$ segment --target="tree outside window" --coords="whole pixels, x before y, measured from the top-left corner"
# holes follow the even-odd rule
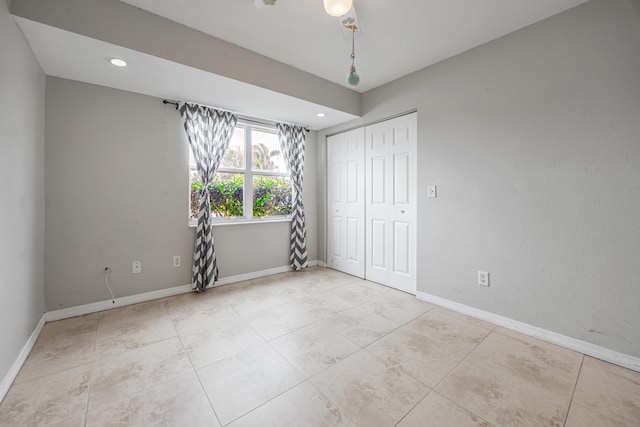
[[[221,165],[208,188],[211,199],[211,210],[214,220],[245,219],[291,215],[292,188],[287,167],[281,152],[276,129],[271,127],[250,125],[246,123],[239,123],[236,127],[230,144]],[[190,219],[197,219],[202,183],[197,177],[195,161],[190,152]],[[248,160],[246,153],[252,153]]]

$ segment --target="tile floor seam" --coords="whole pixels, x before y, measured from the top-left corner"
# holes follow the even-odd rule
[[[442,382],[446,380],[449,375],[454,371],[485,341],[494,331],[490,331],[481,341],[476,344],[473,349],[468,352],[466,356],[459,361],[433,388],[434,392],[439,387]],[[473,412],[458,402],[454,401],[455,403],[469,411]],[[449,398],[449,400],[453,400]]]
[[[236,313],[241,321],[260,337],[263,341],[263,342],[249,347],[245,349],[238,351],[231,355],[227,356],[223,358],[204,365],[198,369],[204,368],[213,364],[234,356],[240,353],[251,350],[264,344],[270,342],[254,328],[248,321],[245,317],[237,313]]]
[[[234,419],[225,424],[221,423],[221,427],[227,426],[244,417],[258,409],[264,406],[280,396],[290,391],[294,388],[302,384],[308,380],[303,376],[303,380],[297,383],[285,390],[266,401],[254,408],[245,413],[240,415]]]
[[[190,363],[194,372],[196,372],[195,366],[194,366],[190,356],[189,355],[178,330],[175,323],[174,323],[170,313],[169,313],[166,305],[166,301],[164,302],[163,303],[163,307],[166,313],[169,318],[169,320],[176,333],[176,336],[178,339],[182,348]],[[197,377],[197,372],[196,375]]]
[[[223,425],[219,420],[221,427],[227,426],[232,423],[254,411],[270,402],[280,396],[296,387],[305,382],[309,379],[300,372],[282,355],[274,348],[267,341],[265,343],[255,346],[250,349],[243,350],[237,354],[250,350],[265,344],[272,348],[289,366],[299,373],[302,378],[302,381],[300,381],[269,399],[258,406],[245,413],[240,415],[234,419]],[[226,358],[221,360],[228,359]]]
[[[277,308],[282,306],[288,304],[307,298],[314,295],[318,295],[329,292],[349,285],[353,283],[348,283],[337,287],[322,291],[302,297],[291,300],[278,305],[267,308],[253,312],[249,313],[244,314],[248,316],[254,315],[259,313]],[[362,306],[371,302],[375,300],[376,298],[357,304],[346,308],[333,311],[324,315],[322,319],[317,320],[312,323],[316,323],[321,320],[327,320],[324,317],[333,315],[345,312]],[[276,339],[311,325],[311,324],[302,326],[302,327],[286,333],[273,338],[272,339]],[[232,308],[240,317],[244,318],[244,315],[237,312]],[[266,340],[268,339],[262,337]]]
[[[130,392],[131,396],[138,396],[145,404],[152,404],[158,397],[149,396],[151,393],[148,391],[164,383],[160,388],[169,398],[176,400],[176,390],[170,385],[177,377],[184,377],[175,384],[188,383],[193,396],[203,392],[209,404],[209,410],[199,394],[200,402],[198,407],[202,409],[198,413],[205,413],[210,423],[215,423],[214,418],[221,427],[223,425],[204,384],[210,384],[205,376],[201,376],[194,363],[198,360],[190,358],[185,342],[189,342],[188,334],[180,334],[178,324],[174,322],[169,309],[180,308],[182,310],[177,313],[186,318],[191,316],[190,312],[195,309],[197,313],[203,307],[207,309],[203,313],[205,323],[210,319],[221,318],[219,323],[223,324],[228,321],[224,315],[230,307],[228,320],[232,315],[241,320],[226,328],[224,336],[238,337],[244,346],[246,343],[262,342],[240,351],[234,350],[236,347],[225,344],[227,341],[215,341],[215,346],[225,345],[225,351],[234,351],[234,353],[216,361],[203,365],[200,370],[227,359],[230,359],[243,352],[254,350],[258,359],[263,359],[260,352],[254,349],[264,344],[269,345],[263,349],[273,352],[273,359],[285,360],[277,363],[293,378],[283,383],[287,388],[273,396],[270,393],[261,395],[268,399],[241,415],[235,415],[235,419],[229,421],[224,426],[238,421],[259,410],[260,412],[248,418],[245,422],[252,424],[266,417],[276,417],[284,410],[287,419],[300,420],[296,415],[316,422],[323,416],[321,413],[310,412],[305,410],[307,407],[300,398],[314,396],[313,403],[310,403],[309,409],[318,408],[318,404],[325,412],[329,410],[341,415],[339,422],[350,423],[349,426],[358,426],[346,411],[320,389],[314,381],[322,375],[320,386],[327,386],[323,381],[336,375],[327,375],[326,371],[359,354],[361,358],[349,363],[347,371],[343,369],[336,372],[349,372],[351,368],[362,365],[362,361],[368,360],[369,368],[380,365],[376,370],[387,371],[386,375],[392,375],[394,383],[401,379],[391,373],[401,373],[407,379],[413,380],[416,390],[426,393],[413,392],[412,397],[417,398],[417,403],[407,410],[403,409],[411,405],[411,400],[405,402],[402,406],[377,404],[372,407],[367,406],[364,410],[369,414],[375,414],[378,406],[388,408],[384,410],[394,410],[394,418],[369,418],[371,425],[381,422],[383,419],[389,421],[389,425],[399,425],[403,422],[429,422],[424,418],[425,410],[433,410],[433,408],[456,410],[460,417],[463,412],[492,427],[497,427],[484,418],[457,401],[461,399],[471,406],[476,407],[472,403],[455,393],[451,394],[448,381],[453,382],[456,377],[465,378],[458,375],[458,372],[466,375],[465,372],[473,376],[468,366],[475,364],[477,360],[492,363],[491,347],[487,348],[484,344],[505,341],[503,351],[508,352],[520,348],[520,343],[528,344],[531,337],[514,332],[516,335],[509,334],[503,329],[493,325],[493,330],[487,327],[492,325],[489,321],[486,326],[473,322],[473,318],[449,316],[443,324],[445,328],[439,342],[432,339],[437,339],[440,332],[427,328],[426,334],[423,334],[425,327],[420,327],[420,322],[414,328],[406,326],[437,309],[441,313],[447,314],[447,309],[433,304],[421,314],[413,315],[414,311],[421,311],[424,308],[417,306],[398,290],[397,305],[396,302],[396,293],[389,292],[384,286],[360,279],[348,280],[333,288],[319,289],[324,286],[331,286],[332,283],[339,283],[348,276],[322,273],[321,270],[301,277],[301,282],[288,282],[289,276],[281,276],[270,282],[273,286],[260,288],[260,279],[251,280],[249,287],[239,287],[219,295],[223,298],[210,300],[197,300],[204,303],[203,306],[191,304],[191,299],[178,300],[180,295],[162,298],[160,310],[154,305],[137,304],[143,307],[132,312],[126,311],[121,315],[132,314],[134,319],[127,316],[121,320],[134,321],[138,315],[147,320],[138,326],[123,328],[119,322],[114,322],[121,313],[114,313],[115,317],[110,314],[105,325],[105,316],[98,313],[96,318],[88,317],[81,321],[62,324],[66,319],[61,320],[58,326],[52,327],[50,335],[54,344],[69,334],[77,334],[78,330],[84,330],[93,323],[94,329],[90,334],[93,337],[92,348],[90,338],[88,335],[82,341],[85,363],[72,362],[75,366],[58,369],[66,364],[56,362],[59,357],[66,357],[67,361],[81,360],[76,357],[75,345],[61,353],[62,350],[57,350],[60,346],[52,346],[49,344],[44,349],[52,355],[47,356],[47,370],[53,367],[55,371],[41,377],[37,376],[25,382],[26,388],[22,388],[22,383],[20,385],[20,397],[26,389],[29,397],[19,399],[28,404],[27,407],[13,414],[7,410],[3,415],[10,417],[6,419],[11,420],[26,419],[36,423],[46,423],[49,420],[35,417],[42,407],[41,405],[59,400],[67,394],[50,386],[43,388],[41,384],[53,384],[52,381],[59,381],[51,376],[59,376],[61,378],[71,377],[66,373],[74,370],[82,371],[86,381],[79,381],[74,373],[72,382],[78,385],[87,384],[86,396],[74,394],[81,397],[79,400],[76,397],[73,405],[66,412],[56,409],[56,415],[66,417],[56,426],[80,421],[85,426],[91,425],[89,415],[91,415],[94,423],[100,423],[112,416],[109,408],[123,410]],[[174,338],[179,340],[170,346],[174,348],[173,353],[187,355],[188,364],[184,360],[176,359],[175,356],[167,360],[173,368],[170,371],[184,371],[178,375],[169,375],[167,378],[153,384],[145,385],[147,381],[131,382],[131,391],[124,394],[113,393],[102,396],[101,389],[104,380],[108,378],[110,372],[115,369],[127,368],[127,371],[134,366],[126,362],[136,358],[128,354],[135,350],[144,352],[140,354],[152,354],[144,349],[162,343],[161,348],[169,347],[168,341]],[[400,331],[403,327],[407,327],[407,333],[416,332],[416,340],[424,335],[426,341],[440,349],[452,350],[449,346],[456,343],[447,340],[453,337],[452,331],[461,328],[466,331],[466,325],[477,327],[479,332],[456,334],[461,340],[459,354],[449,362],[456,364],[451,369],[445,369],[451,364],[445,364],[442,370],[443,376],[439,379],[433,374],[425,375],[424,369],[431,369],[430,359],[415,359],[426,362],[415,366],[411,359],[407,359],[411,363],[405,365],[404,358],[397,360],[389,356],[385,346],[393,344],[399,346],[397,351],[409,350],[401,339],[406,334]],[[307,289],[302,290],[289,287],[293,284],[311,288],[313,282],[313,293],[297,297],[267,309],[269,310],[289,303],[295,309],[298,304],[302,310],[294,310],[291,313],[284,312],[283,317],[273,317],[275,327],[270,326],[271,330],[285,330],[289,323],[295,324],[299,320],[310,320],[311,322],[268,340],[249,321],[256,312],[240,314],[234,306],[224,301],[240,301],[250,294],[250,299],[245,299],[249,308],[260,302],[261,295],[273,301],[278,295],[286,295],[290,289],[293,294],[299,295],[299,292],[307,292]],[[571,377],[564,381],[563,401],[567,403],[566,408],[558,408],[566,410],[562,427],[574,424],[577,419],[582,420],[585,414],[577,410],[597,401],[583,399],[581,394],[584,390],[584,386],[577,386],[588,377],[589,365],[587,356],[578,351],[570,358],[573,373],[578,367],[573,387],[571,388]],[[623,413],[624,418],[634,414],[633,410],[623,408],[620,404],[606,406],[606,410],[599,415],[611,421],[612,417]],[[353,320],[353,322],[343,321],[340,328],[331,326],[328,321],[342,313],[356,311],[345,318]],[[100,357],[108,352],[98,352],[98,350],[108,350],[109,344],[118,345],[117,351],[121,346],[140,345],[139,347],[127,348],[126,350],[106,357]],[[236,405],[254,395],[245,393],[244,388],[240,388],[234,399],[228,402]],[[320,347],[304,348],[306,340],[315,339],[317,333]],[[347,336],[352,329],[351,335],[362,342],[374,338],[373,341],[362,346]],[[307,328],[318,328],[316,332],[303,333],[294,338],[294,335]],[[171,336],[148,343],[144,340],[170,334]],[[246,342],[242,336],[251,332],[257,336]],[[366,382],[367,374],[360,373],[353,378]],[[47,371],[39,368],[35,364],[29,374]],[[254,398],[251,404],[244,404],[245,409],[257,404],[261,399]],[[336,310],[335,307],[342,307],[344,303],[358,302],[352,306]],[[434,387],[431,387],[423,381],[433,376]],[[515,410],[522,406],[521,403],[515,402],[508,407]],[[224,413],[227,403],[218,402],[219,408]],[[625,418],[626,422],[624,425],[634,425],[633,418]],[[189,412],[175,414],[190,420]],[[277,349],[276,344],[278,339],[288,337]],[[522,395],[516,391],[516,395],[522,398],[529,395],[525,388]],[[564,358],[557,359],[557,363],[553,365],[564,366]],[[220,301],[224,313],[219,313],[216,307]],[[153,325],[160,321],[162,322],[162,328],[154,328]],[[266,374],[269,371],[263,368],[254,372]],[[198,390],[192,376],[194,373],[200,387]],[[210,378],[214,384],[220,384],[216,376]],[[446,396],[436,389],[441,388],[452,397]],[[222,393],[228,393],[228,388],[218,387]],[[514,339],[508,343],[499,336]],[[333,355],[333,358],[324,360],[325,354]],[[317,361],[309,365],[308,356]],[[166,319],[171,322],[172,328],[164,324]],[[376,350],[381,356],[379,356],[371,349],[377,343]],[[303,373],[321,369],[308,376]],[[319,311],[314,308],[314,303],[322,307]],[[206,339],[211,334],[204,332],[202,337]],[[332,394],[333,398],[342,398],[340,394]],[[144,415],[146,405],[139,408]],[[387,367],[385,362],[388,358],[391,367]],[[534,397],[545,391],[537,390]],[[398,325],[387,331],[384,329],[390,326]],[[305,304],[298,301],[310,298]],[[327,392],[334,393],[333,388],[328,388]],[[486,416],[492,413],[480,410]],[[244,292],[246,289],[250,293],[241,294],[236,292]],[[383,317],[385,322],[372,315]],[[379,341],[389,339],[388,344]],[[169,304],[171,301],[176,301],[177,305]],[[467,388],[463,380],[461,387]],[[199,322],[193,323],[197,329]],[[479,339],[473,346],[467,344],[474,344],[473,341]],[[184,408],[184,405],[179,404],[178,408]],[[262,324],[254,322],[259,328]],[[577,364],[578,356],[580,357],[580,364]],[[362,423],[365,418],[357,419]],[[153,333],[146,334],[147,329]],[[162,335],[154,332],[160,330]],[[91,350],[91,358],[87,357]],[[129,375],[137,377],[133,372]],[[31,399],[35,400],[31,407]],[[399,416],[399,421],[393,421]],[[329,306],[330,310],[323,310]],[[361,349],[367,353],[360,353]],[[349,350],[355,352],[347,354]],[[343,343],[336,347],[338,342]],[[345,353],[348,356],[341,358]],[[298,365],[302,367],[299,369],[295,366]],[[361,372],[370,372],[370,369]],[[421,380],[416,377],[425,377]],[[255,380],[251,377],[250,383]],[[456,363],[458,357],[462,358]],[[452,421],[447,415],[446,419]],[[410,319],[405,319],[408,314]],[[297,341],[301,342],[292,346]],[[448,328],[454,328],[448,332]],[[469,335],[468,339],[462,339]],[[630,391],[637,388],[629,388]],[[82,403],[86,407],[82,409]],[[308,306],[309,310],[303,309]],[[352,416],[357,412],[350,413]],[[610,394],[602,395],[608,397]],[[444,423],[445,425],[456,425]],[[618,396],[614,393],[611,396]],[[467,351],[467,347],[472,347]],[[289,358],[284,355],[289,354]],[[471,360],[465,364],[466,360]],[[209,412],[211,410],[213,418]]]
[[[402,417],[401,420],[405,418],[420,402],[430,394],[433,389],[427,385],[417,380],[412,376],[408,374],[403,372],[402,374],[410,378],[415,381],[419,384],[424,385],[428,390],[426,394],[419,399],[417,403],[410,408]],[[309,382],[332,402],[348,418],[358,427],[357,423],[347,415],[348,411],[344,408],[340,406],[335,402],[325,395],[310,379],[317,376],[321,373],[317,373],[309,379]],[[361,351],[363,351],[367,353],[374,358],[379,360],[387,369],[392,369],[387,367],[385,361],[381,358],[365,348],[361,348],[360,350],[350,355],[346,358],[343,361],[355,356],[355,355]],[[327,368],[328,369],[337,365],[337,363]],[[396,423],[394,426],[398,424]]]
[[[363,349],[374,343],[400,328],[405,325],[403,324],[393,329],[388,332],[377,338],[373,341],[363,346],[357,343],[349,337],[342,333],[337,329],[328,324],[328,327],[340,335],[353,343]],[[360,307],[360,306],[369,303],[367,302],[339,312],[334,313],[332,314],[337,314],[346,312],[346,311]],[[386,320],[390,320],[391,322],[396,323],[395,321],[385,318]],[[328,320],[327,318],[322,320]]]
[[[150,346],[171,340],[177,338],[177,335],[158,340],[150,343],[146,343],[142,346],[125,350],[125,351],[118,353],[112,354],[104,358],[98,360],[93,362],[101,363],[110,359],[116,358],[134,351],[140,350]]]
[[[307,382],[317,391],[336,407],[340,411],[342,415],[346,418],[356,427],[358,427],[357,423],[350,417],[347,414],[339,405],[328,396],[324,393],[312,382],[308,379],[307,378]]]
[[[430,388],[428,393],[422,398],[408,411],[405,414],[393,427],[397,427],[415,408],[429,396],[436,391]]]
[[[308,380],[308,377],[302,372],[295,367],[287,357],[280,352],[269,342],[265,343],[270,347],[283,359],[297,372],[306,380],[304,381]]]
[[[418,318],[423,316],[433,310],[433,309],[438,306],[433,305],[435,306],[433,307],[421,314],[416,316],[413,318],[404,323],[401,323],[400,325],[379,337],[362,348],[364,348],[365,349],[370,346],[396,331],[412,322]],[[387,319],[395,323],[398,323],[390,319]]]
[[[61,373],[76,369],[83,366],[87,366],[91,364],[93,362],[85,362],[72,367],[68,367],[48,374],[40,377],[31,379],[27,381],[26,381],[14,385],[20,386],[30,383],[42,380]],[[1,402],[0,403],[4,402],[4,400]],[[12,384],[12,388],[13,386],[14,384]]]
[[[371,345],[387,336],[396,331],[402,327],[410,323],[416,319],[426,314],[434,309],[439,306],[431,303],[432,307],[420,314],[412,318],[404,323],[399,324],[397,327],[377,338],[373,341],[363,346],[359,344],[338,330],[333,327],[329,325],[328,326],[330,329],[349,341],[358,346],[362,349],[365,349]],[[379,297],[377,298],[363,303],[358,305],[332,314],[336,314],[343,313],[349,310],[357,308],[374,301],[379,298],[381,299],[385,297]],[[382,316],[384,318],[394,323],[399,323],[395,321]],[[281,338],[281,337],[274,338],[274,339]],[[319,320],[314,323],[320,322]],[[312,326],[308,325],[304,327]],[[324,320],[329,320],[325,318]]]
[[[367,346],[364,347],[354,341],[341,332],[330,325],[327,325],[328,328],[342,337],[346,339],[361,349],[363,349]],[[315,322],[315,324],[319,323],[323,321],[327,321],[330,319],[324,318],[320,320]],[[307,326],[311,326],[313,325],[309,325]]]
[[[244,318],[244,315],[253,315],[259,313],[263,311],[270,310],[290,303],[295,302],[308,297],[318,295],[338,289],[346,286],[350,284],[355,283],[355,282],[350,282],[337,286],[337,287],[324,290],[319,290],[304,296],[294,298],[290,300],[268,307],[242,314],[237,311],[233,305],[231,308],[237,315]],[[260,286],[260,284],[252,281],[253,286]]]
[[[404,326],[407,325],[415,320],[419,317],[423,316],[435,308],[436,307],[432,307],[423,313],[418,315],[412,319],[404,323],[399,324],[396,328],[392,329],[388,332],[384,333],[379,337],[372,341],[368,344],[364,346],[365,347],[360,346],[364,351],[370,346],[374,344],[387,336],[393,333]],[[393,323],[399,323],[394,320],[385,318],[387,317],[381,316]],[[354,342],[354,344],[359,345],[358,343]],[[350,339],[346,335],[345,338]],[[369,353],[373,354],[370,350]]]
[[[91,366],[89,377],[87,395],[87,401],[83,425],[86,427],[88,419],[91,393],[91,389],[94,371],[95,355],[96,348],[97,344],[97,337],[98,329],[101,319],[101,318],[97,320],[96,327],[94,333],[95,334],[94,339],[94,343],[92,355]]]
[[[403,418],[407,415],[423,400],[432,392],[430,391],[435,391],[435,386],[433,389],[432,387],[408,372],[402,371],[402,374],[409,377],[420,384],[424,385],[429,391],[407,412]],[[364,350],[374,357],[380,360],[386,366],[385,360],[381,357],[377,355],[367,348],[366,347],[361,350]]]
[[[210,397],[205,388],[199,375],[198,374],[197,370],[194,370],[194,373],[203,393],[206,398],[217,421],[220,426],[224,426],[223,425],[217,412],[215,409]]]
[[[317,386],[311,379],[321,374],[319,372],[308,379],[307,380],[310,384],[324,396],[332,403],[333,403],[338,410],[348,419],[353,423],[355,427],[361,427],[348,415],[348,411],[337,402],[336,402],[328,396],[319,388]],[[362,347],[359,351],[365,350]],[[357,352],[349,356],[350,357],[356,354]],[[334,366],[336,365],[331,365]]]
[[[569,417],[569,415],[577,387],[584,362],[585,356],[586,355],[582,354],[581,362],[580,365],[574,386],[569,404],[566,412],[565,417],[563,424],[563,427],[566,427],[566,423]]]
[[[434,304],[435,305],[434,309],[437,308],[443,309],[447,311],[451,311],[460,314],[465,317],[455,317],[456,319],[471,325],[485,329],[490,331],[494,331],[498,325],[492,323],[463,313]],[[466,317],[471,317],[472,319],[480,321],[480,322],[489,324],[493,326],[493,328],[488,328],[477,323],[475,323],[470,320],[466,319]]]
[[[476,413],[468,409],[439,392],[434,389],[433,392],[434,393],[443,398],[462,408],[472,414],[486,423],[490,427],[496,427],[495,425],[482,417]]]
[[[433,387],[422,380],[416,377],[412,374],[408,372],[404,372],[404,373],[420,383],[424,385],[430,389],[435,391],[435,389],[440,383],[447,376],[458,366],[456,365]],[[393,332],[395,332],[395,330],[382,337],[363,348],[363,349],[368,351],[371,354],[384,362],[381,356],[379,356],[368,348],[378,341],[385,338]],[[442,349],[449,350],[456,350],[436,342],[425,336],[424,338],[432,345]],[[461,363],[464,358],[459,362]],[[465,358],[469,355],[467,354]],[[423,399],[427,397],[425,396]]]
[[[137,394],[145,391],[155,387],[166,382],[174,380],[177,378],[190,372],[196,372],[192,365],[191,371],[186,371],[179,373],[173,375],[157,382],[141,387],[135,389],[127,392],[123,396],[128,396]],[[170,339],[174,339],[179,337],[172,337],[168,339],[162,341],[166,341]],[[92,369],[93,372],[93,366]],[[153,343],[156,344],[158,343]]]

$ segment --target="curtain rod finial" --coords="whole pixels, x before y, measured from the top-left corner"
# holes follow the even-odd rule
[[[162,103],[166,105],[168,104],[175,105],[175,109],[178,110],[179,108],[179,103],[176,101],[170,101],[166,99],[163,99]]]

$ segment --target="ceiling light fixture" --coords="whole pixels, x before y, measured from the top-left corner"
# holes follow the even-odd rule
[[[317,113],[317,117],[322,118],[324,118],[326,116],[325,113]]]
[[[128,65],[126,61],[122,59],[116,58],[112,58],[108,61],[113,65],[119,67],[125,67]]]
[[[326,12],[332,16],[339,17],[345,15],[351,9],[353,4],[353,0],[323,0],[323,4]]]
[[[352,30],[352,51],[351,55],[352,63],[345,81],[351,86],[354,87],[358,86],[360,79],[355,67],[355,33],[358,29],[358,26],[354,22],[349,22],[344,24],[344,26]]]

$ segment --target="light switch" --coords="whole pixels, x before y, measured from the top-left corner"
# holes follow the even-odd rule
[[[430,198],[436,198],[437,196],[437,190],[435,185],[429,185],[427,189],[427,197]]]

